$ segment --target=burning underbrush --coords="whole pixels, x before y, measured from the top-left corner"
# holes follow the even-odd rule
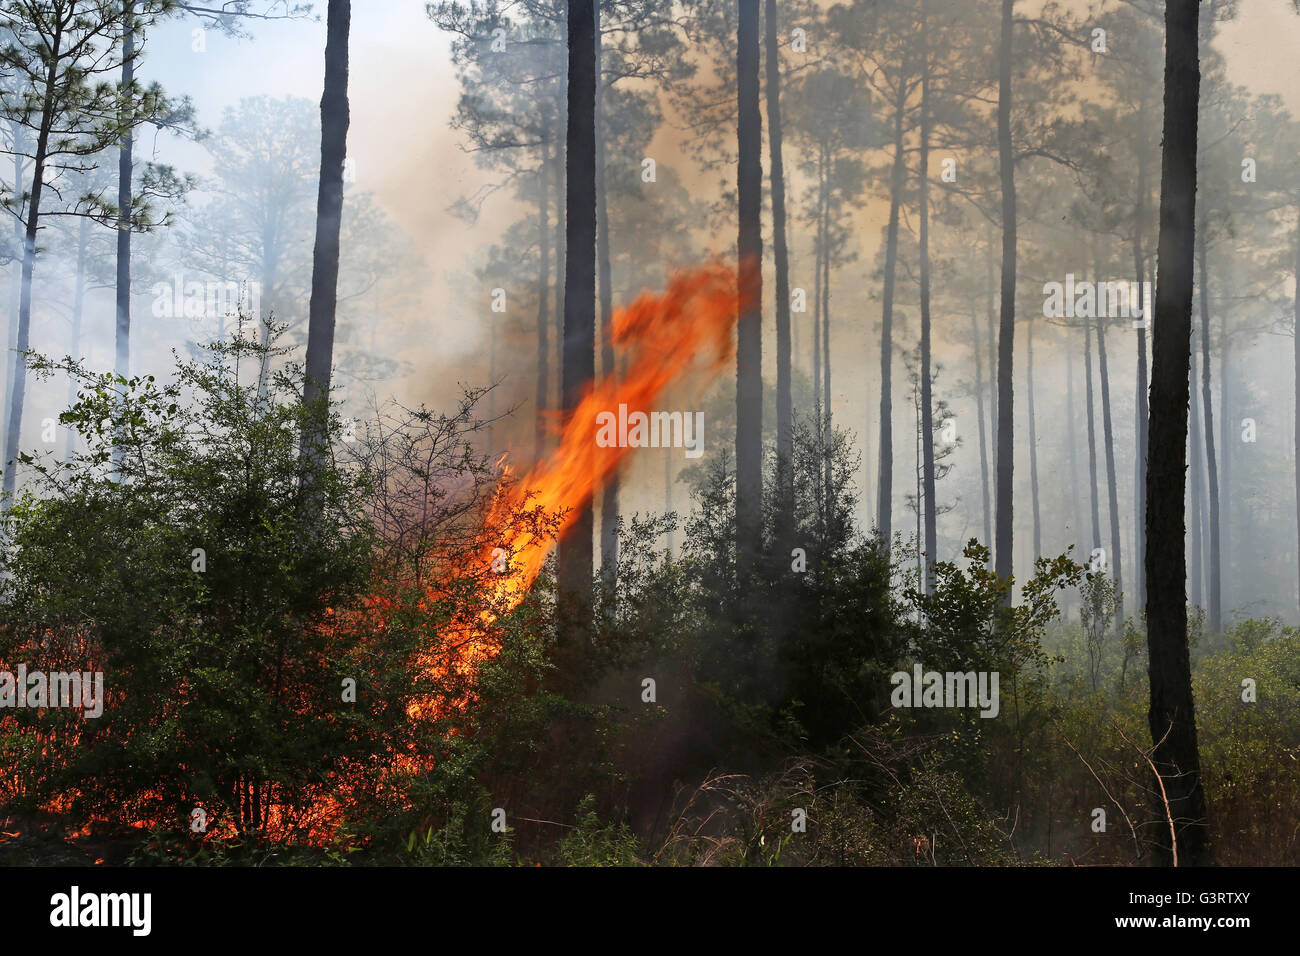
[[[521,715],[480,713],[481,694],[542,700],[548,692],[545,644],[554,637],[554,594],[544,568],[553,543],[631,449],[599,446],[592,438],[599,410],[650,407],[669,385],[693,372],[716,375],[730,359],[738,302],[734,272],[717,263],[677,275],[662,295],[645,295],[616,314],[610,327],[624,359],[621,376],[595,382],[577,410],[558,424],[557,451],[523,473],[481,450],[488,425],[475,414],[486,390],[470,390],[449,414],[382,404],[354,432],[326,409],[301,406],[299,371],[291,365],[262,386],[247,371],[283,353],[247,330],[210,347],[206,359],[181,363],[170,384],[93,373],[74,363],[33,363],[36,374],[66,373],[79,380],[79,400],[61,418],[85,443],[70,463],[31,459],[33,481],[7,514],[0,671],[95,667],[107,676],[102,715],[36,707],[0,712],[0,804],[20,813],[57,813],[80,838],[147,831],[143,854],[168,860],[235,845],[358,848],[373,839],[366,822],[388,815],[431,828],[448,820],[421,810],[432,773],[444,780],[490,735]],[[334,453],[311,463],[319,471],[305,475],[296,435],[328,432]]]

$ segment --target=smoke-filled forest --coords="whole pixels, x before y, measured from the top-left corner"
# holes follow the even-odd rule
[[[7,272],[0,460],[0,863],[12,866],[517,866],[1232,867],[1300,865],[1300,64],[1300,0],[208,0],[0,0],[0,267]],[[74,887],[50,924],[96,926]]]

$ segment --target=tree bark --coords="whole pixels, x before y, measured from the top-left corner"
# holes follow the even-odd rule
[[[1295,289],[1293,299],[1294,334],[1293,351],[1294,375],[1294,429],[1295,451],[1294,456],[1296,491],[1297,543],[1297,571],[1300,575],[1300,199],[1296,204],[1297,214],[1297,223],[1294,273],[1295,281]],[[1300,602],[1300,589],[1296,597]]]
[[[786,231],[785,189],[783,158],[783,136],[780,105],[780,67],[776,0],[765,0],[765,38],[766,98],[770,168],[769,177],[773,226],[772,233],[775,279],[776,350],[777,502],[777,537],[783,553],[789,550],[794,508],[793,473],[793,412],[791,362],[792,351],[788,249]]]
[[[1090,552],[1100,546],[1102,540],[1099,513],[1099,487],[1097,475],[1097,458],[1095,416],[1095,406],[1093,380],[1091,340],[1092,336],[1091,324],[1085,319],[1085,365],[1086,383],[1085,396],[1087,404],[1087,433],[1089,457],[1089,476],[1092,538],[1089,548]]]
[[[49,138],[54,118],[54,101],[61,53],[59,43],[63,33],[57,30],[55,45],[49,52],[40,124],[33,159],[32,183],[25,225],[16,351],[4,458],[0,465],[3,469],[3,482],[0,486],[3,507],[7,508],[15,489],[21,425],[24,406],[27,364],[25,353],[29,350],[32,300],[32,281]]]
[[[537,336],[537,366],[534,429],[534,460],[539,461],[544,457],[546,435],[544,414],[550,405],[550,383],[549,379],[550,357],[549,327],[550,277],[549,169],[550,151],[543,142],[539,173],[539,199],[538,203],[539,225],[539,254]]]
[[[1197,125],[1200,76],[1198,42],[1198,0],[1168,0],[1165,13],[1166,43],[1159,241],[1147,479],[1146,560],[1150,703],[1148,718],[1153,742],[1151,757],[1158,776],[1156,818],[1170,821],[1169,831],[1159,826],[1157,856],[1160,862],[1194,865],[1212,862],[1200,770],[1187,636],[1184,508],[1196,186]]]
[[[612,378],[618,375],[610,329],[613,304],[606,170],[606,145],[603,124],[603,102],[605,85],[602,79],[602,37],[598,22],[594,37],[596,74],[595,110],[596,176],[596,241],[601,339],[601,368],[603,377]],[[602,490],[600,534],[601,578],[606,588],[612,588],[617,581],[618,555],[619,474],[616,469],[606,481]]]
[[[971,310],[971,327],[976,374],[975,391],[976,399],[982,498],[983,533],[982,542],[987,546],[991,541],[991,518],[987,430],[984,396],[983,360],[982,356],[983,344],[975,309]],[[1071,455],[1073,455],[1072,434],[1071,430]]]
[[[1014,509],[1013,500],[1014,401],[1013,388],[1014,328],[1017,254],[1017,219],[1013,147],[1010,128],[1012,53],[1015,0],[1002,0],[997,117],[998,152],[1001,188],[1002,236],[1002,259],[1000,289],[1000,321],[998,347],[998,401],[995,548],[995,572],[1004,579],[1012,577],[1014,571],[1013,532]],[[1011,591],[1007,590],[1006,601],[1011,602]]]
[[[1204,577],[1203,563],[1204,553],[1203,491],[1205,464],[1203,458],[1204,444],[1200,408],[1201,403],[1197,381],[1198,356],[1193,346],[1190,357],[1190,392],[1189,433],[1190,465],[1189,495],[1191,528],[1190,553],[1190,601],[1193,606],[1204,607],[1203,581]]]
[[[11,267],[9,315],[8,331],[4,363],[5,371],[4,394],[4,419],[0,424],[0,438],[3,442],[2,448],[9,448],[7,439],[9,410],[12,406],[19,357],[16,350],[19,322],[22,264],[21,259],[15,259]],[[22,196],[23,170],[23,161],[19,151],[25,129],[17,123],[10,122],[13,141],[14,191],[18,196]],[[13,241],[15,250],[23,247],[24,218],[20,215],[13,218]],[[7,467],[4,462],[0,460],[0,469]]]
[[[900,72],[894,107],[894,155],[890,183],[890,210],[887,230],[885,271],[882,292],[880,400],[877,500],[877,535],[886,552],[891,547],[892,527],[893,471],[894,466],[892,420],[892,317],[898,249],[900,208],[905,180],[904,134],[907,85],[907,72],[905,64]]]
[[[1228,325],[1228,313],[1221,315],[1219,397],[1220,419],[1220,479],[1217,490],[1220,505],[1219,548],[1215,556],[1220,590],[1220,609],[1231,600],[1233,559],[1232,536],[1234,502],[1231,480],[1231,467],[1239,437],[1233,422],[1235,416],[1230,409],[1233,393],[1231,354],[1232,341]]]
[[[748,578],[761,548],[762,451],[761,306],[761,125],[759,95],[759,0],[738,0],[737,179],[738,207],[738,258],[742,286],[752,292],[738,321],[736,458],[737,568],[742,583]]]
[[[1122,563],[1122,547],[1119,516],[1113,427],[1105,335],[1105,319],[1097,318],[1098,354],[1107,478],[1108,500],[1110,521],[1111,565],[1116,594],[1116,610],[1115,625],[1117,634],[1123,631],[1124,614]]]
[[[329,0],[327,12],[327,34],[324,87],[321,102],[321,157],[305,371],[304,402],[309,407],[320,401],[329,402],[336,320],[339,264],[347,133],[350,121],[348,94],[350,0]],[[301,452],[304,458],[324,454],[328,433],[323,421],[310,431]]]
[[[596,167],[595,98],[598,78],[595,58],[597,21],[594,0],[570,0],[568,11],[568,107],[566,149],[566,186],[563,361],[561,371],[563,412],[567,423],[593,379],[595,370],[596,224]],[[562,592],[583,598],[589,593],[593,572],[593,507],[589,498],[579,507],[559,543],[557,577]]]
[[[822,327],[821,337],[822,355],[822,415],[820,426],[822,433],[822,494],[827,516],[831,513],[832,483],[831,436],[831,379],[830,318],[830,268],[832,252],[832,236],[830,210],[833,194],[833,151],[828,143],[825,149],[826,198],[823,210],[823,226],[824,246],[822,258],[822,281],[821,285],[822,303],[821,315]]]
[[[931,354],[931,266],[929,252],[929,172],[928,168],[930,125],[929,110],[930,65],[926,33],[926,6],[922,0],[920,32],[921,52],[921,82],[919,168],[919,266],[921,323],[920,338],[920,381],[922,464],[922,502],[924,509],[924,526],[925,570],[921,584],[927,592],[933,588],[933,565],[937,560],[937,516]]]
[[[1147,330],[1150,326],[1152,303],[1142,298],[1145,259],[1144,230],[1148,191],[1148,171],[1147,154],[1142,143],[1137,143],[1138,161],[1137,190],[1134,211],[1134,277],[1138,284],[1139,296],[1144,311],[1143,324],[1137,328],[1137,361],[1135,395],[1136,463],[1135,475],[1134,570],[1136,606],[1144,606],[1146,589],[1144,563],[1141,556],[1144,552],[1145,478],[1148,441],[1148,397]],[[1148,115],[1146,89],[1144,84],[1139,104],[1137,128],[1141,132],[1146,131],[1146,119]]]
[[[1217,463],[1211,383],[1210,336],[1210,310],[1207,256],[1202,228],[1196,241],[1200,290],[1199,302],[1202,324],[1202,386],[1201,399],[1204,415],[1204,437],[1207,468],[1209,546],[1208,550],[1206,595],[1208,624],[1212,634],[1219,634],[1222,625],[1220,488]]]
[[[1066,440],[1068,445],[1068,457],[1070,473],[1070,485],[1072,506],[1073,534],[1069,536],[1069,543],[1078,546],[1083,532],[1083,523],[1081,517],[1080,502],[1081,498],[1078,487],[1078,471],[1076,410],[1074,380],[1074,358],[1069,347],[1067,335],[1066,344],[1067,390]]]
[[[1027,322],[1026,346],[1027,350],[1027,368],[1026,387],[1028,422],[1028,436],[1030,464],[1030,480],[1032,515],[1032,559],[1042,555],[1039,483],[1036,420],[1034,398],[1033,331],[1034,325],[1032,319]]]
[[[76,359],[80,350],[81,331],[83,322],[86,281],[87,259],[90,220],[83,216],[79,221],[77,263],[69,356]],[[75,447],[75,429],[68,427],[65,431],[65,441],[64,462],[71,462]],[[77,392],[77,379],[69,375],[66,403],[69,408],[75,403]]]
[[[822,293],[823,273],[822,264],[826,249],[825,222],[825,209],[827,202],[827,192],[824,149],[819,143],[816,169],[817,183],[817,202],[814,247],[814,296],[812,350],[813,393],[812,398],[814,416],[813,427],[820,427],[822,412],[822,347],[821,340],[823,297]],[[820,458],[817,463],[818,475],[814,483],[818,500],[822,491]]]
[[[130,377],[130,339],[131,253],[132,237],[133,131],[129,124],[129,114],[119,118],[128,123],[122,135],[119,151],[118,212],[116,242],[116,284],[115,373],[123,377]],[[124,100],[130,103],[133,99],[135,45],[134,0],[124,0],[123,6],[121,78]]]

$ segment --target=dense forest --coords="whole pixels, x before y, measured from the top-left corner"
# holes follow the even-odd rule
[[[462,0],[353,4],[348,0],[0,0],[0,206],[7,215],[8,327],[0,385],[0,864],[1169,866],[1300,864],[1300,129],[1300,0]]]

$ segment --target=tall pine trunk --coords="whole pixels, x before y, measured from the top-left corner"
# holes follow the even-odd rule
[[[318,401],[329,402],[336,321],[340,244],[347,134],[350,121],[348,94],[350,0],[329,0],[327,11],[327,33],[324,86],[321,101],[321,157],[305,371],[304,402],[309,407]],[[309,433],[302,449],[303,458],[323,454],[327,436],[323,419]]]
[[[32,281],[49,140],[54,119],[54,101],[61,52],[57,44],[49,53],[41,115],[33,160],[32,182],[25,224],[17,333],[15,347],[17,354],[15,359],[4,457],[0,464],[3,469],[3,481],[0,492],[6,509],[15,491],[17,459],[19,451],[21,425],[25,400],[27,362],[25,354],[29,350],[32,303]]]
[[[568,8],[568,107],[566,149],[566,186],[563,361],[561,371],[563,413],[567,422],[595,376],[596,228],[596,156],[595,103],[598,74],[595,60],[597,19],[594,0],[570,0]],[[560,542],[557,575],[561,591],[584,598],[589,591],[594,567],[592,502],[588,499],[578,508]]]
[[[997,117],[998,157],[1001,189],[1002,253],[998,350],[997,467],[996,486],[995,571],[1002,579],[1010,578],[1014,570],[1013,541],[1013,480],[1014,418],[1013,373],[1017,240],[1017,219],[1013,148],[1010,128],[1012,53],[1015,0],[1002,0]],[[1008,589],[1006,600],[1011,601],[1011,593]]]
[[[923,589],[930,591],[933,580],[932,568],[937,560],[937,515],[931,360],[931,268],[929,252],[929,172],[928,168],[930,128],[929,107],[930,63],[926,41],[925,4],[922,0],[920,37],[922,43],[919,164],[919,265],[921,328],[920,337],[920,423],[922,450],[922,496],[918,504],[924,507],[925,572],[921,582]]]
[[[1111,565],[1116,594],[1116,612],[1115,625],[1117,633],[1122,632],[1124,621],[1123,582],[1122,571],[1122,549],[1118,503],[1117,473],[1115,461],[1114,435],[1111,406],[1107,356],[1105,341],[1105,319],[1097,318],[1097,333],[1099,368],[1107,478],[1108,501],[1110,522]]]
[[[75,358],[79,355],[83,320],[86,283],[88,243],[89,237],[89,219],[81,216],[78,231],[77,261],[72,322],[69,344],[69,356]],[[75,429],[66,427],[64,458],[64,462],[71,462],[75,448]],[[76,402],[77,388],[77,379],[70,374],[66,398],[67,407],[71,407]]]
[[[1219,398],[1220,424],[1220,478],[1217,490],[1220,506],[1220,543],[1215,559],[1220,589],[1220,609],[1229,602],[1232,589],[1231,575],[1233,570],[1232,549],[1232,515],[1234,502],[1231,480],[1231,469],[1234,450],[1238,443],[1238,434],[1232,423],[1234,416],[1230,409],[1230,402],[1233,394],[1232,387],[1231,337],[1228,326],[1228,312],[1221,313]]]
[[[737,570],[742,583],[748,578],[761,548],[762,453],[761,306],[761,130],[759,86],[759,0],[738,0],[737,179],[738,209],[738,259],[745,304],[738,323],[736,414],[736,496]]]
[[[982,542],[987,546],[991,541],[991,517],[987,429],[984,397],[983,344],[975,309],[971,310],[971,327],[976,374],[975,393],[977,408],[977,416],[982,498],[983,535]],[[1074,449],[1071,444],[1071,455]]]
[[[1147,483],[1146,560],[1150,703],[1148,718],[1153,742],[1151,757],[1158,776],[1154,809],[1162,825],[1152,830],[1157,836],[1159,862],[1194,866],[1211,862],[1205,799],[1201,780],[1187,636],[1184,508],[1196,187],[1197,122],[1199,91],[1198,0],[1167,0],[1165,13],[1166,43],[1159,240]]]
[[[777,521],[776,538],[784,552],[788,550],[793,526],[794,495],[793,486],[793,410],[791,370],[792,352],[788,247],[787,243],[782,131],[780,103],[780,68],[776,0],[765,0],[765,40],[766,98],[770,168],[769,175],[773,226],[772,231],[775,279],[776,348],[777,504]]]
[[[1034,325],[1032,321],[1027,322],[1026,337],[1027,364],[1026,387],[1028,422],[1028,437],[1030,464],[1030,481],[1032,516],[1032,559],[1042,556],[1039,482],[1036,420],[1034,396],[1033,336]]]
[[[1144,232],[1148,190],[1147,154],[1141,143],[1137,145],[1138,165],[1136,200],[1134,211],[1134,276],[1143,310],[1143,322],[1136,329],[1137,360],[1135,394],[1136,463],[1135,472],[1134,573],[1136,606],[1140,608],[1144,605],[1146,588],[1144,566],[1141,556],[1144,551],[1145,477],[1148,441],[1147,428],[1148,422],[1147,405],[1148,395],[1147,336],[1153,303],[1142,298],[1145,259]],[[1139,104],[1137,129],[1145,132],[1148,112],[1145,84]]]
[[[1087,405],[1087,433],[1089,460],[1089,476],[1092,538],[1089,547],[1090,552],[1100,546],[1102,540],[1099,513],[1099,488],[1097,472],[1097,458],[1094,390],[1093,381],[1091,340],[1092,338],[1091,325],[1085,318],[1085,367],[1086,381],[1085,398]]]
[[[567,149],[564,135],[560,136],[557,128],[555,159],[552,169],[555,212],[554,241],[554,265],[553,302],[555,346],[549,359],[555,370],[555,383],[548,397],[548,407],[554,409],[563,407],[562,375],[564,338],[566,255],[566,159]]]
[[[1073,534],[1068,537],[1069,543],[1078,546],[1083,529],[1080,507],[1081,498],[1078,486],[1078,471],[1076,409],[1074,379],[1075,360],[1070,350],[1067,335],[1066,342],[1067,393],[1066,436],[1070,474],[1070,489],[1072,505]]]
[[[133,136],[129,115],[120,114],[118,119],[126,124],[119,147],[118,211],[116,243],[116,280],[115,371],[119,376],[130,377],[130,332],[131,260],[132,232]],[[135,43],[135,28],[133,14],[134,0],[124,0],[123,7],[121,80],[123,88],[123,102],[133,102]]]
[[[1202,228],[1196,238],[1196,248],[1200,289],[1199,302],[1202,324],[1202,383],[1201,400],[1204,417],[1204,437],[1207,468],[1207,483],[1209,508],[1208,517],[1207,592],[1206,596],[1208,623],[1212,635],[1220,632],[1222,623],[1220,490],[1216,450],[1211,382],[1210,335],[1210,305],[1206,247]]]
[[[823,209],[823,225],[824,247],[822,257],[822,281],[821,285],[822,303],[821,313],[822,329],[821,335],[822,357],[822,417],[820,425],[822,432],[822,494],[827,517],[831,513],[832,481],[831,441],[831,375],[830,322],[830,269],[832,250],[830,207],[832,198],[833,151],[828,144],[825,148],[825,168],[826,172],[825,203]]]
[[[890,210],[887,230],[885,270],[883,283],[881,328],[879,438],[876,524],[880,541],[887,551],[891,546],[892,526],[893,472],[894,464],[892,418],[892,318],[898,250],[900,209],[905,181],[905,161],[904,138],[907,84],[907,71],[905,66],[900,72],[894,107],[894,154],[890,182]]]
[[[18,333],[22,267],[22,257],[16,257],[11,265],[8,333],[3,363],[5,368],[4,391],[4,417],[0,424],[0,448],[8,448],[7,438],[9,410],[12,406],[19,357],[16,350]],[[20,152],[24,128],[17,123],[11,122],[15,194],[21,197],[23,190],[23,159]],[[13,250],[20,250],[23,246],[24,218],[20,215],[13,218]],[[0,460],[0,469],[8,467]]]
[[[611,379],[618,373],[609,326],[613,309],[613,303],[606,170],[606,146],[603,119],[604,84],[602,80],[602,37],[598,22],[594,37],[596,70],[595,127],[596,157],[596,243],[601,337],[601,375]],[[606,481],[602,490],[600,534],[601,578],[606,587],[612,587],[617,581],[618,559],[618,529],[619,473],[615,469]]]
[[[1203,581],[1204,577],[1203,559],[1204,553],[1203,489],[1205,466],[1203,458],[1204,448],[1202,441],[1201,402],[1197,380],[1198,358],[1194,345],[1190,357],[1190,390],[1189,433],[1190,465],[1189,495],[1191,531],[1190,550],[1190,600],[1193,606],[1204,607]]]
[[[822,292],[823,275],[822,262],[826,253],[825,216],[827,193],[824,146],[819,145],[816,170],[817,180],[817,203],[814,248],[814,296],[812,350],[813,394],[814,427],[820,427],[822,412],[822,346],[821,341],[823,297]],[[814,483],[815,497],[819,500],[822,484],[820,478],[820,458],[817,463],[818,475]]]
[[[1293,299],[1294,334],[1293,351],[1294,373],[1294,425],[1295,453],[1294,458],[1296,487],[1297,545],[1297,571],[1300,575],[1300,200],[1297,200],[1297,221],[1294,276],[1295,280],[1295,289]],[[1300,589],[1297,593],[1300,602]]]
[[[550,276],[549,171],[550,152],[544,141],[539,169],[538,231],[539,235],[538,307],[537,322],[537,365],[534,428],[534,461],[540,461],[545,453],[545,412],[550,406],[550,343],[549,339],[550,311]]]

